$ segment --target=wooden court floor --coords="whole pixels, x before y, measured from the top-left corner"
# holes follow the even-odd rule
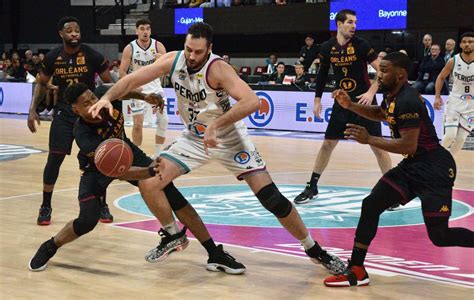
[[[72,155],[64,160],[53,197],[53,221],[50,226],[40,227],[35,223],[42,196],[42,175],[47,153],[33,154],[20,159],[0,162],[0,217],[0,299],[84,299],[116,298],[121,299],[426,299],[430,298],[461,299],[472,299],[473,288],[425,280],[401,275],[389,276],[371,273],[371,285],[367,287],[341,289],[325,288],[321,282],[328,274],[321,266],[315,265],[305,258],[228,245],[224,248],[248,267],[245,275],[235,276],[205,271],[207,255],[197,241],[193,240],[184,252],[172,254],[164,263],[150,264],[144,260],[144,254],[159,242],[156,233],[127,230],[108,225],[100,224],[90,233],[60,249],[44,272],[33,273],[28,270],[27,263],[41,243],[59,231],[67,221],[75,218],[78,212],[77,195],[79,173],[75,146]],[[304,184],[309,176],[320,141],[273,137],[254,137],[253,140],[266,162],[269,170],[277,184]],[[322,185],[339,185],[369,187],[376,183],[380,175],[375,159],[368,148],[354,143],[344,142],[337,147],[327,170],[320,181]],[[26,145],[43,150],[48,150],[49,122],[42,122],[38,133],[31,135],[26,126],[26,120],[0,118],[0,144]],[[175,181],[178,186],[236,184],[236,180],[223,168],[214,164],[210,164]],[[113,206],[113,200],[125,195],[137,192],[136,188],[117,180],[108,189],[108,201],[116,223],[145,219],[143,216],[129,213]],[[457,156],[458,172],[456,188],[474,190],[474,152],[463,151]],[[143,149],[148,153],[152,153],[154,130],[145,128]],[[179,131],[167,132],[168,142],[178,136]],[[400,155],[391,155],[394,163],[400,161]],[[474,229],[472,222],[468,228]]]

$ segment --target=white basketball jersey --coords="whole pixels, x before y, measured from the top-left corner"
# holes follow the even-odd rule
[[[460,54],[456,54],[454,57],[454,64],[452,73],[453,79],[453,83],[452,90],[450,95],[459,99],[467,101],[473,101],[474,89],[474,63],[471,62],[470,64],[466,63],[462,58]]]
[[[158,51],[157,46],[157,41],[154,39],[150,39],[150,44],[148,48],[144,49],[138,44],[137,40],[135,40],[130,43],[132,50],[131,61],[129,69],[129,73],[131,73],[141,68],[141,67],[149,65],[155,62]],[[155,93],[165,95],[159,78],[158,78],[142,86],[142,92],[146,94]]]
[[[196,137],[203,137],[205,129],[208,123],[227,112],[231,107],[229,96],[225,90],[215,90],[210,87],[207,82],[207,72],[210,66],[217,60],[223,58],[211,53],[209,58],[205,65],[196,73],[189,74],[185,59],[184,52],[178,51],[171,72],[171,81],[178,100],[178,108],[180,116],[185,126],[186,133],[190,133]],[[246,127],[242,120],[218,131],[217,137],[221,139],[233,139],[239,136],[247,134]]]

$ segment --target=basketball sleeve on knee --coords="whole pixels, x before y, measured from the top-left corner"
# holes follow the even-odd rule
[[[174,185],[172,181],[164,188],[164,192],[173,211],[177,211],[189,204],[187,200],[185,198]]]
[[[256,196],[264,207],[278,218],[283,218],[287,217],[290,213],[292,208],[292,204],[287,198],[283,196],[274,183],[271,183],[260,190],[256,195]]]
[[[60,167],[66,155],[62,154],[57,154],[49,153],[43,175],[43,183],[49,185],[53,185],[55,184],[59,174]]]

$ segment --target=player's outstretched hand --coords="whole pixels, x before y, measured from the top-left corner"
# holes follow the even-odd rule
[[[367,91],[367,92],[356,97],[359,100],[358,103],[364,105],[371,105],[374,97],[374,93],[373,95],[371,92]]]
[[[365,127],[349,123],[345,125],[348,126],[344,132],[344,138],[354,140],[362,144],[368,144],[369,135]]]
[[[336,100],[341,106],[342,107],[346,109],[349,108],[352,103],[352,101],[350,97],[347,92],[341,89],[338,89],[334,91],[333,90],[332,97],[336,99]]]
[[[154,94],[149,94],[147,95],[146,95],[144,100],[148,103],[152,105],[153,109],[153,113],[156,113],[158,109],[161,112],[159,113],[163,113],[164,105],[164,100],[160,95]]]
[[[206,128],[204,134],[203,140],[204,146],[204,148],[206,155],[209,155],[208,150],[208,148],[213,148],[217,147],[220,141],[217,138],[217,129],[213,122],[211,122]]]
[[[443,105],[443,101],[441,97],[437,96],[436,95],[434,103],[434,107],[436,110],[440,110]]]
[[[100,115],[100,111],[104,108],[108,109],[108,111],[111,117],[113,117],[113,107],[110,101],[106,100],[101,98],[101,99],[89,108],[88,112],[91,113],[93,118],[97,118],[102,119],[102,117]]]
[[[36,131],[36,129],[35,120],[38,124],[39,127],[40,123],[40,119],[38,114],[34,111],[30,111],[28,117],[27,123],[29,130],[33,133],[37,132]]]

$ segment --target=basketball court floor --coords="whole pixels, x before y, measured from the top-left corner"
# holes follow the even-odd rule
[[[40,227],[35,223],[42,196],[42,174],[47,155],[50,122],[42,122],[36,135],[29,132],[24,118],[8,118],[0,117],[0,214],[2,223],[0,233],[0,299],[41,298],[196,299],[416,299],[431,298],[472,299],[474,283],[474,253],[472,249],[434,247],[429,240],[422,222],[420,203],[417,199],[401,209],[383,214],[377,236],[370,248],[366,263],[371,280],[370,287],[326,288],[322,282],[328,274],[323,267],[311,263],[300,246],[259,203],[244,183],[239,182],[222,167],[213,163],[180,178],[175,183],[200,214],[215,240],[248,268],[244,275],[235,276],[205,271],[207,253],[194,238],[185,251],[172,254],[165,262],[153,264],[145,261],[144,254],[159,242],[157,232],[160,226],[152,217],[139,196],[137,189],[126,182],[114,181],[107,191],[108,202],[115,219],[111,224],[100,224],[90,233],[60,249],[44,272],[33,273],[28,270],[27,263],[41,243],[55,234],[78,214],[77,191],[80,174],[76,157],[77,146],[63,164],[53,197],[53,217],[51,226]],[[328,250],[345,260],[349,258],[362,200],[381,175],[374,157],[368,147],[351,142],[340,142],[320,182],[320,196],[318,200],[297,207],[314,238]],[[292,199],[301,191],[312,169],[315,156],[321,144],[320,135],[304,133],[259,132],[252,132],[252,139],[263,157],[272,176],[284,195]],[[463,150],[456,158],[458,169],[451,225],[474,229],[474,152]],[[145,128],[142,148],[148,153],[153,153],[153,129]],[[178,129],[167,132],[168,143],[179,135]],[[392,155],[393,163],[399,162],[402,156]]]

